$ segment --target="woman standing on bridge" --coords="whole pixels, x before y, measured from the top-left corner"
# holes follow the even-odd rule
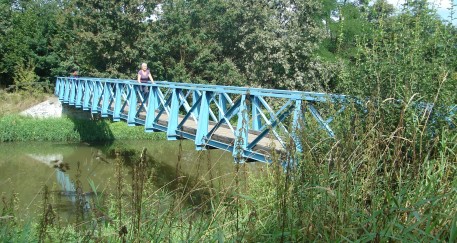
[[[154,81],[151,74],[149,68],[148,70],[147,65],[146,63],[142,63],[141,65],[141,69],[138,72],[138,79],[137,77],[138,83],[146,83],[150,80],[154,85]],[[149,91],[148,87],[146,86],[141,86],[140,90],[145,94],[147,94]]]

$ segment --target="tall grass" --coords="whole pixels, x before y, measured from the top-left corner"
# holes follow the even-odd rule
[[[15,114],[19,113],[24,110],[31,107],[36,104],[46,100],[50,96],[49,94],[33,92],[34,93],[26,92],[22,92],[8,93],[0,88],[0,116]]]
[[[91,210],[82,210],[79,224],[63,225],[57,222],[50,224],[49,218],[42,218],[47,230],[33,233],[41,227],[21,229],[22,224],[2,224],[0,228],[12,230],[20,237],[25,230],[38,236],[40,232],[46,232],[45,239],[51,241],[109,241],[122,242],[167,241],[171,242],[258,241],[264,242],[317,241],[451,241],[456,238],[457,194],[457,135],[454,131],[444,128],[421,146],[413,146],[407,134],[402,137],[391,136],[379,127],[368,123],[355,129],[338,140],[323,140],[313,143],[319,137],[313,137],[306,131],[302,134],[303,152],[290,158],[296,164],[284,170],[279,160],[256,171],[245,170],[245,164],[235,165],[233,171],[223,176],[230,179],[228,183],[220,184],[187,175],[181,171],[167,170],[142,151],[128,151],[116,150],[116,172],[110,180],[118,185],[115,191],[99,194],[91,200]],[[122,165],[129,165],[132,186],[126,186]],[[200,155],[194,163],[210,163],[210,152]],[[49,215],[49,198],[43,197],[43,215]],[[162,184],[158,183],[165,172],[174,176],[172,180]],[[214,159],[208,171],[200,171],[199,174],[208,174],[218,164]],[[427,155],[413,157],[413,151]],[[14,241],[16,236],[12,235],[8,239]]]

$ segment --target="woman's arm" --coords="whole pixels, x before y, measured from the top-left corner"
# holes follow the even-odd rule
[[[141,83],[141,75],[139,73],[137,79],[138,83]]]
[[[153,84],[154,82],[154,81],[152,77],[151,73],[149,73],[149,79],[150,79]]]

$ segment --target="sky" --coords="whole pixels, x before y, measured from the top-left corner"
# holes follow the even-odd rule
[[[450,20],[450,15],[451,13],[450,8],[452,7],[452,3],[454,3],[454,17],[453,24],[457,26],[457,0],[429,0],[427,1],[433,5],[436,9],[438,14],[444,19],[446,20]],[[401,4],[405,3],[405,0],[386,0],[390,3],[397,7],[401,6]]]

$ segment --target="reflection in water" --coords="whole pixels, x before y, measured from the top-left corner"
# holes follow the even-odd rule
[[[76,203],[76,189],[74,185],[70,180],[69,178],[64,172],[57,170],[56,173],[57,178],[57,182],[60,184],[63,189],[63,194],[61,195],[66,195],[69,199],[71,202]]]
[[[26,155],[55,169],[56,180],[58,184],[62,190],[58,191],[54,191],[57,195],[64,196],[74,205],[78,202],[83,202],[83,209],[86,210],[90,209],[90,205],[88,200],[89,192],[88,195],[84,195],[82,192],[78,193],[77,189],[72,181],[69,176],[65,172],[70,169],[69,164],[64,162],[64,156],[61,154],[28,154]]]
[[[5,143],[0,146],[0,192],[9,195],[14,192],[18,193],[19,198],[18,207],[25,210],[19,212],[24,216],[35,216],[40,206],[40,193],[43,185],[47,185],[53,193],[53,205],[61,219],[74,220],[79,200],[78,195],[83,195],[85,208],[89,210],[90,198],[93,194],[88,181],[92,180],[98,191],[109,194],[115,191],[114,175],[116,175],[114,150],[120,148],[127,151],[134,151],[139,152],[144,146],[147,150],[147,155],[154,164],[157,175],[154,179],[157,187],[172,184],[177,175],[187,177],[187,181],[205,180],[212,184],[218,184],[233,180],[234,165],[231,154],[218,150],[211,150],[211,161],[207,161],[207,156],[201,152],[195,151],[193,141],[124,141],[108,145],[67,144],[45,143]],[[126,167],[124,171],[125,182],[130,185],[132,167]],[[180,144],[182,144],[181,154],[178,153]],[[125,161],[125,165],[129,165],[129,161]],[[208,173],[209,167],[213,169]],[[75,184],[77,178],[79,184]],[[77,191],[80,183],[80,191]],[[133,153],[132,156],[139,156]],[[80,170],[78,172],[78,162]]]

